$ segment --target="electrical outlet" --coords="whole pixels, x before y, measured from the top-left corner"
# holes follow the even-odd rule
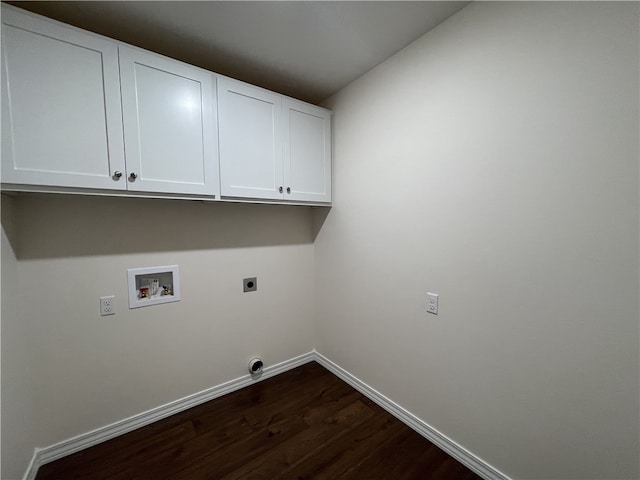
[[[257,278],[255,277],[250,277],[252,278],[247,278],[243,279],[243,292],[250,292],[257,291]]]
[[[100,316],[115,315],[115,296],[105,296],[100,298]]]
[[[427,302],[426,306],[427,308],[427,312],[436,315],[438,314],[438,299],[439,295],[437,294],[431,293],[427,293]]]

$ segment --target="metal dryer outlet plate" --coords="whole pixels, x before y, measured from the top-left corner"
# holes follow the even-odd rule
[[[257,277],[250,277],[252,278],[247,278],[243,279],[243,292],[250,292],[257,291]]]

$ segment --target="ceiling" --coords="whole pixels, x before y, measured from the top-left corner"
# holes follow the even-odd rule
[[[290,96],[317,104],[354,80],[471,2],[337,1],[124,1],[52,1],[22,2],[10,1],[16,6],[113,38]]]

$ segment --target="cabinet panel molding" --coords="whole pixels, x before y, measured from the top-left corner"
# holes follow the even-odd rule
[[[128,190],[135,191],[218,195],[217,125],[214,104],[214,76],[210,72],[139,49],[119,46]]]
[[[126,189],[124,181],[113,178],[114,172],[124,170],[124,153],[117,48],[116,44],[102,38],[66,27],[58,23],[31,17],[13,9],[2,8],[2,181],[6,182],[93,188]]]
[[[253,198],[281,199],[283,183],[282,158],[282,140],[281,136],[282,126],[281,95],[225,77],[218,77],[218,100],[221,191],[222,196]]]
[[[331,202],[331,112],[327,110],[295,100],[286,97],[283,101],[284,121],[285,125],[283,139],[284,183],[290,190],[290,194],[284,198],[298,201],[321,202]]]

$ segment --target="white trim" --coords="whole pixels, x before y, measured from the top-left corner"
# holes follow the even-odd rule
[[[236,379],[141,413],[47,447],[41,449],[36,448],[33,457],[22,480],[34,480],[40,466],[98,444],[193,407],[256,383],[315,360],[315,352],[312,351],[269,367],[265,367],[261,375],[252,377],[249,373]]]
[[[35,185],[4,183],[0,183],[0,192],[4,193],[23,194],[53,194],[76,195],[108,197],[164,199],[201,201],[205,204],[235,203],[254,204],[284,205],[318,207],[332,207],[331,202],[318,202],[287,200],[262,199],[258,198],[226,197],[223,198],[214,196],[163,193],[141,192],[100,189],[94,189],[70,187],[61,187],[42,185]]]
[[[315,360],[320,364],[401,421],[481,477],[487,480],[511,480],[508,476],[493,467],[442,433],[383,395],[315,350]]]
[[[36,475],[41,465],[40,458],[40,453],[41,449],[36,448],[29,464],[26,472],[22,480],[35,480]]]
[[[323,355],[314,350],[310,352],[269,367],[265,367],[262,374],[254,377],[248,374],[230,381],[114,423],[44,448],[36,448],[23,480],[34,480],[40,466],[121,435],[206,402],[241,389],[258,381],[270,378],[312,361],[316,361],[344,381],[471,470],[486,480],[512,480],[508,476],[493,467],[442,433],[383,395]]]

